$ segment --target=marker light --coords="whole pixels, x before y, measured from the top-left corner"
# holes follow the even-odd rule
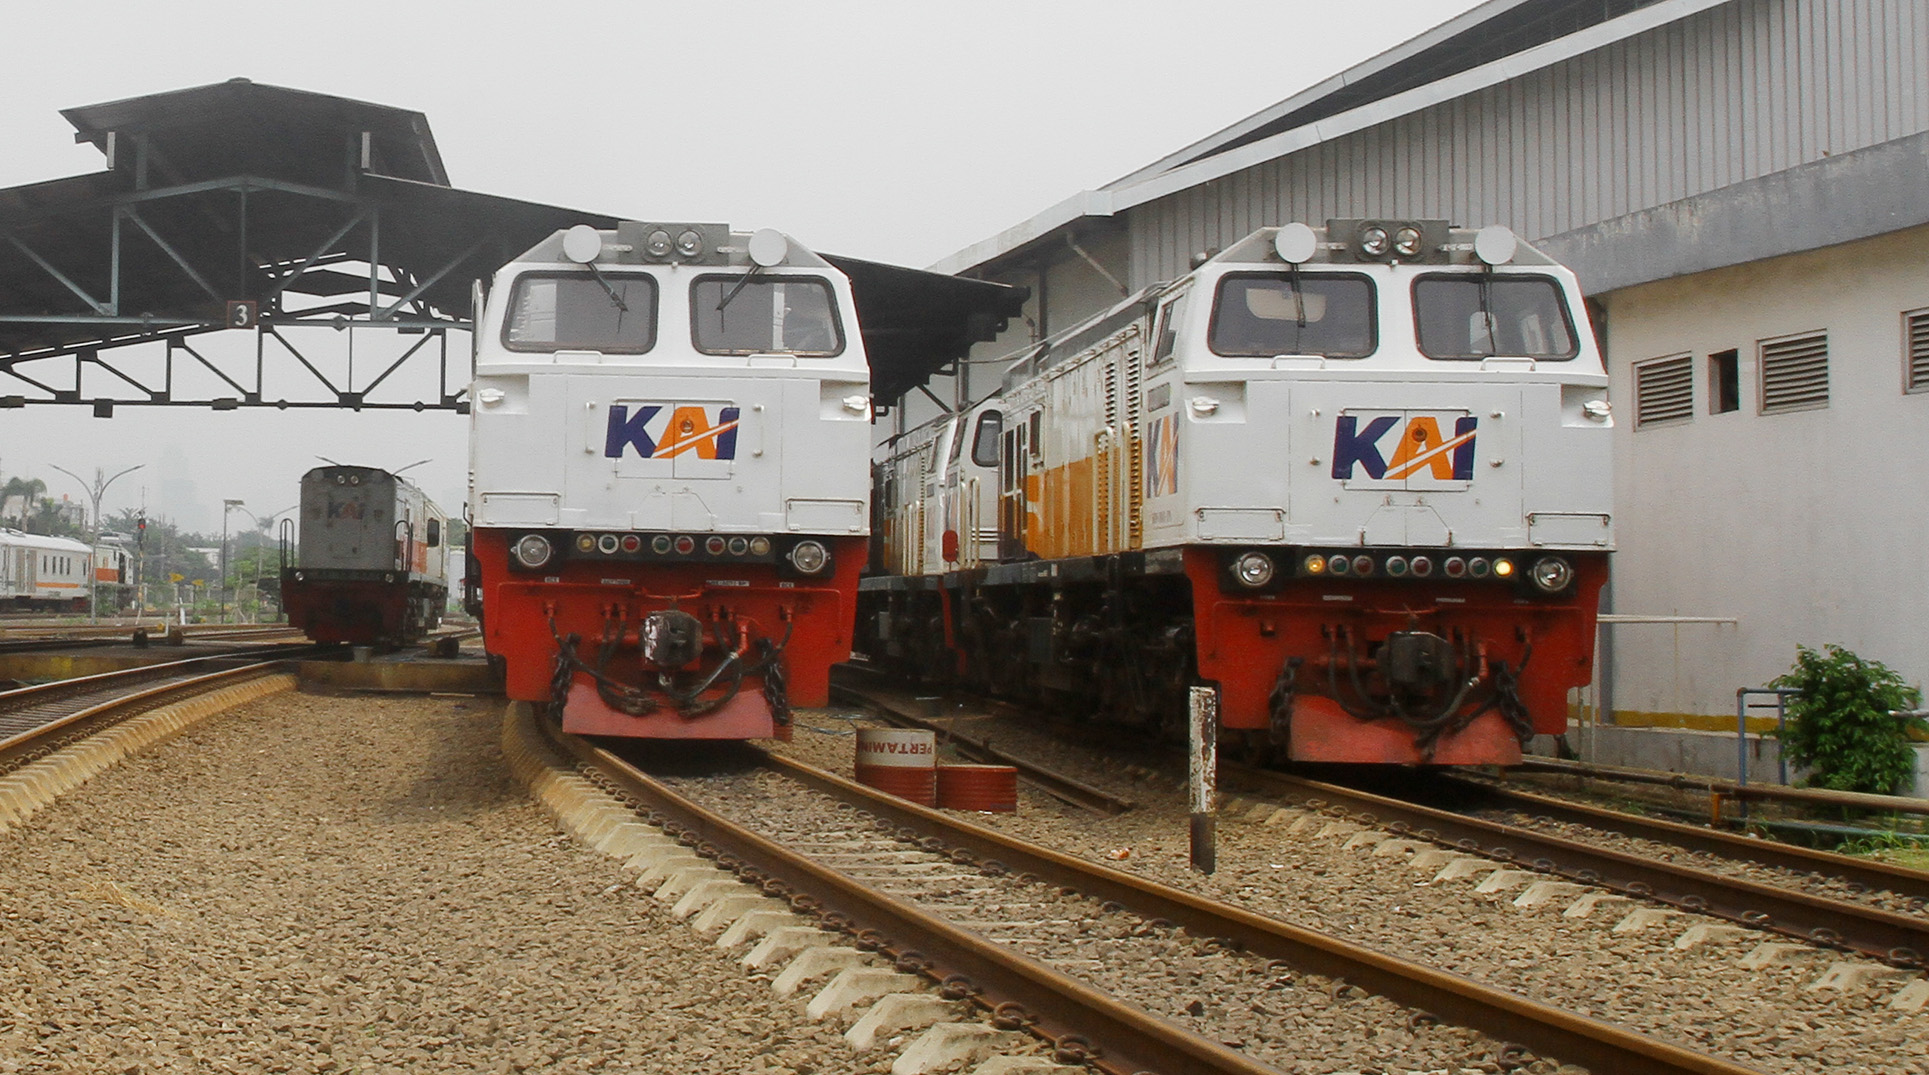
[[[1233,564],[1233,574],[1240,584],[1250,589],[1256,589],[1266,585],[1274,578],[1275,568],[1271,559],[1261,552],[1248,552],[1237,558]]]
[[[1325,573],[1327,566],[1325,558],[1317,554],[1307,555],[1303,563],[1303,570],[1306,575],[1319,575]]]
[[[1496,578],[1509,578],[1513,576],[1515,568],[1511,560],[1504,558],[1498,558],[1494,561],[1493,570]]]
[[[1350,568],[1350,561],[1343,555],[1335,554],[1329,558],[1327,566],[1332,575],[1346,575]]]
[[[1368,225],[1361,230],[1358,241],[1360,251],[1367,256],[1377,258],[1385,255],[1389,248],[1390,238],[1385,228],[1377,225]]]
[[[1574,573],[1570,564],[1561,557],[1549,556],[1538,560],[1532,565],[1530,576],[1535,586],[1543,592],[1550,594],[1556,594],[1566,589],[1573,581]]]
[[[701,235],[694,229],[681,232],[676,240],[676,250],[679,255],[688,258],[693,258],[703,252],[703,243]]]
[[[1411,226],[1402,226],[1396,231],[1393,242],[1393,249],[1399,256],[1411,258],[1416,256],[1421,252],[1422,244],[1422,236],[1419,230]]]
[[[743,537],[731,537],[728,542],[728,550],[731,555],[738,556],[744,555],[748,548],[748,542]]]
[[[576,536],[575,545],[578,551],[584,553],[589,553],[595,548],[595,539],[594,535],[584,533]]]
[[[635,553],[639,551],[642,543],[640,536],[633,534],[625,534],[622,539],[622,548],[625,553]]]
[[[771,548],[770,539],[763,537],[752,538],[749,544],[750,552],[758,557],[769,555]]]
[[[1363,576],[1371,575],[1374,570],[1374,562],[1370,556],[1362,554],[1354,557],[1352,563],[1352,569],[1355,574]]]
[[[688,535],[678,535],[674,541],[674,549],[678,554],[687,555],[691,554],[695,551],[696,545],[694,538]]]
[[[804,540],[791,547],[788,558],[792,566],[801,573],[807,575],[819,574],[828,568],[830,561],[829,552],[823,544],[814,540]]]
[[[726,541],[722,536],[713,535],[706,539],[705,550],[708,555],[719,556],[725,552],[726,546]]]
[[[1404,557],[1394,556],[1386,560],[1385,567],[1388,574],[1395,577],[1400,577],[1406,575],[1408,568],[1408,563]]]
[[[673,546],[672,539],[667,535],[659,534],[652,538],[651,546],[654,553],[664,555],[671,553]]]
[[[1412,559],[1410,566],[1411,572],[1415,577],[1429,577],[1433,573],[1434,567],[1433,561],[1429,557],[1423,556],[1417,556]]]
[[[663,258],[668,256],[673,248],[672,238],[666,230],[658,229],[651,232],[645,242],[645,250],[651,256],[657,258]]]
[[[1478,259],[1487,265],[1500,265],[1511,261],[1517,252],[1518,240],[1514,233],[1505,226],[1496,224],[1483,227],[1475,235],[1474,250]]]
[[[620,547],[620,540],[616,534],[603,534],[597,540],[597,550],[606,555],[614,555]]]
[[[1468,570],[1466,561],[1462,557],[1454,556],[1447,559],[1443,566],[1446,575],[1451,578],[1461,578]]]
[[[549,562],[553,554],[553,548],[549,540],[540,534],[528,534],[519,539],[512,547],[512,552],[518,563],[527,568],[540,568]]]
[[[1468,565],[1468,574],[1474,578],[1486,578],[1491,574],[1492,566],[1486,558],[1476,557],[1471,560]]]

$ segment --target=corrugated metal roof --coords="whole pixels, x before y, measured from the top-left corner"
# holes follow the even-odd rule
[[[1493,0],[1455,19],[1095,191],[1084,191],[1005,231],[958,252],[932,266],[935,271],[955,273],[983,268],[1017,253],[1082,216],[1111,216],[1148,201],[1510,79],[1734,0]]]

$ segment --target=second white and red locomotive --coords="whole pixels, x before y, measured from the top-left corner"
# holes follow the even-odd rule
[[[858,579],[868,534],[870,375],[848,279],[835,266],[778,232],[733,233],[724,225],[622,223],[611,231],[582,226],[555,234],[500,270],[478,317],[471,432],[469,596],[510,698],[550,704],[570,732],[644,738],[788,738],[789,707],[825,704],[830,666],[849,656]]]
[[[1572,274],[1502,228],[1463,230],[1440,221],[1349,220],[1261,229],[1175,281],[1153,287],[1015,356],[996,395],[896,437],[878,460],[880,573],[864,580],[860,648],[883,663],[1155,726],[1184,727],[1190,686],[1216,686],[1221,725],[1260,752],[1301,761],[1463,764],[1514,763],[1531,735],[1566,731],[1568,690],[1589,683],[1598,603],[1613,542],[1607,378]]]

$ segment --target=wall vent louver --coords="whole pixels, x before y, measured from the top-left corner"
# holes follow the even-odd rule
[[[1691,418],[1693,409],[1692,390],[1692,356],[1682,355],[1644,363],[1635,368],[1636,390],[1636,427]]]
[[[1761,412],[1765,414],[1824,407],[1829,403],[1828,342],[1826,332],[1761,342],[1760,347],[1761,375]]]

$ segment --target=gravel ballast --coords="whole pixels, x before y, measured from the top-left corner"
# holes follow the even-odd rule
[[[216,717],[88,782],[0,843],[0,1073],[583,1071],[798,1074],[875,1069],[854,1059],[833,1024],[810,1024],[770,998],[770,986],[635,890],[616,864],[572,844],[508,776],[499,751],[500,705],[483,699],[337,698],[282,694]]]

